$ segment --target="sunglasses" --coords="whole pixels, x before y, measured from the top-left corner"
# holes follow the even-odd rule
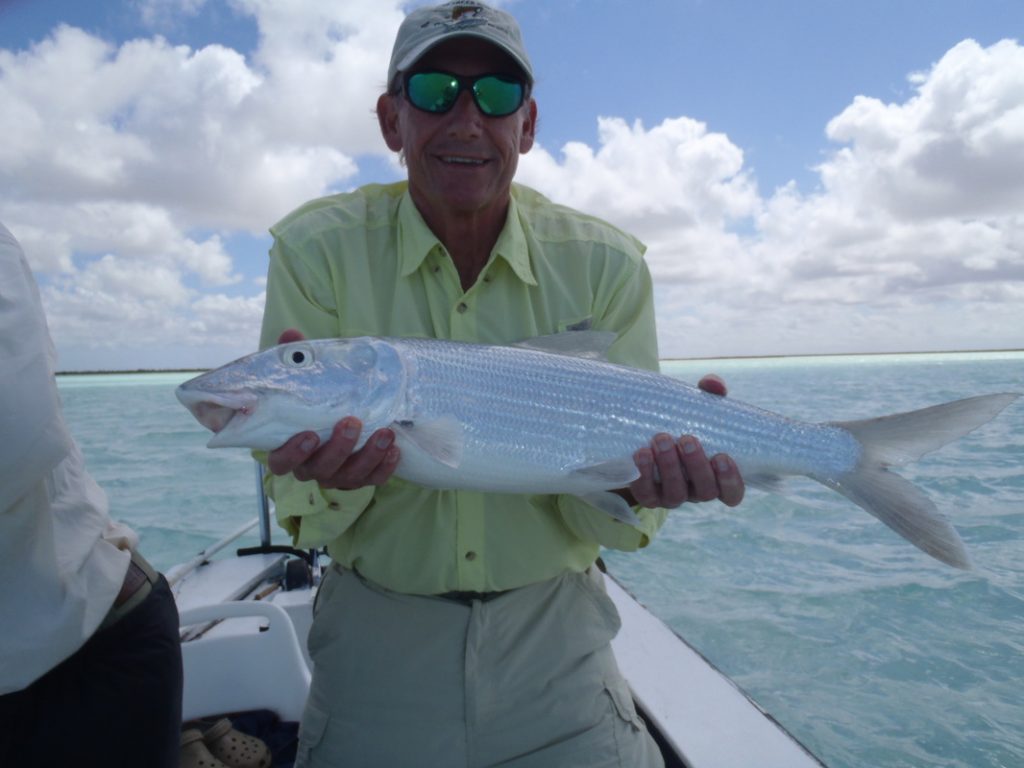
[[[469,90],[477,107],[484,116],[501,117],[510,115],[518,110],[525,100],[526,90],[523,81],[513,76],[501,74],[489,74],[467,77],[441,71],[421,71],[406,74],[404,80],[404,91],[409,102],[418,109],[432,114],[444,114],[452,108],[464,90]]]

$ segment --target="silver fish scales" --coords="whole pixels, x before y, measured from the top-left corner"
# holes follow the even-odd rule
[[[659,432],[697,436],[709,455],[720,452],[731,454],[748,484],[774,489],[784,476],[805,475],[848,497],[929,554],[953,566],[968,567],[968,556],[956,531],[923,492],[888,468],[919,458],[987,422],[1019,396],[1012,393],[979,396],[912,412],[862,421],[815,424],[795,420],[728,398],[712,395],[671,377],[607,363],[599,359],[615,337],[596,332],[571,332],[504,347],[437,340],[371,337],[294,342],[253,354],[180,385],[176,395],[214,435],[208,445],[274,449],[298,432],[315,431],[325,440],[338,420],[350,414],[363,420],[362,440],[380,427],[392,427],[402,454],[395,474],[423,486],[507,493],[573,493],[625,523],[636,522],[635,513],[612,489],[625,487],[639,475],[632,454]]]

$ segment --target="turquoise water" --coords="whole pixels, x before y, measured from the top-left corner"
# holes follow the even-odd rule
[[[958,527],[975,562],[975,570],[961,573],[931,560],[850,503],[810,481],[792,481],[784,497],[753,492],[738,509],[712,504],[686,506],[671,515],[657,540],[641,554],[606,553],[609,566],[645,604],[705,654],[833,768],[1022,768],[1024,757],[1024,403],[1018,402],[981,430],[900,472],[925,488]],[[67,416],[93,473],[109,493],[113,515],[130,523],[141,534],[145,554],[162,569],[187,558],[256,515],[253,464],[244,450],[206,450],[206,435],[172,396],[184,373],[59,377]],[[1024,391],[1024,353],[1005,353],[666,362],[665,370],[691,381],[712,370],[727,379],[731,396],[798,418],[817,420],[867,418],[985,392]]]

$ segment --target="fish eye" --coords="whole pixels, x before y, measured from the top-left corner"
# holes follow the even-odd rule
[[[290,346],[282,351],[281,360],[285,366],[297,368],[304,367],[314,362],[314,356],[311,348],[304,346]]]

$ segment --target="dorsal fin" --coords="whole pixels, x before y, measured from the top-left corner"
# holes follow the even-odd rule
[[[564,332],[535,337],[516,342],[513,346],[559,355],[606,361],[609,349],[618,336],[614,332],[602,331],[581,330]]]

